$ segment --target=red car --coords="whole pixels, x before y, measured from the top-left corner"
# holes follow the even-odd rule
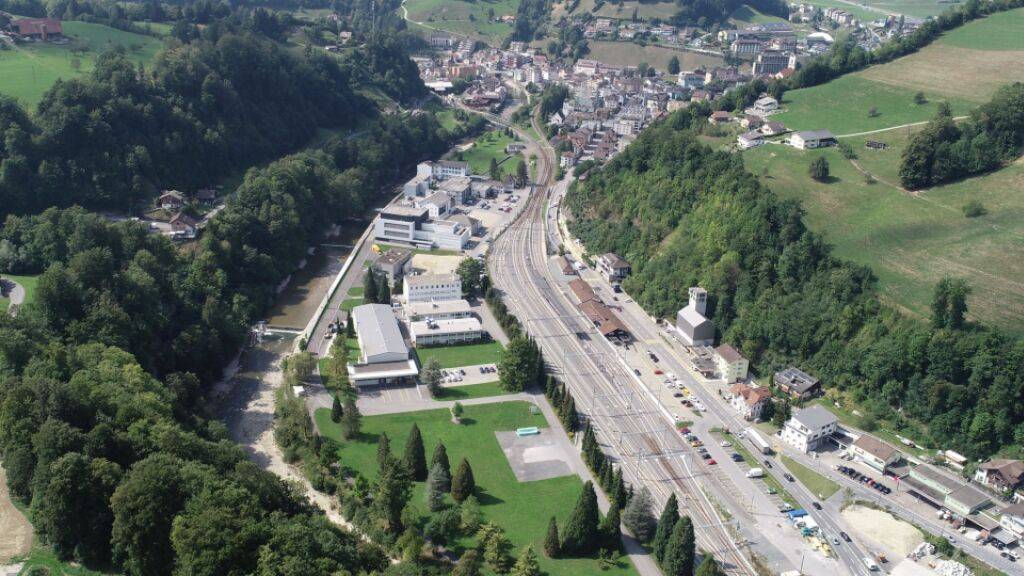
[[[712,459],[711,459],[706,462],[710,465],[714,465],[717,464],[716,460]]]
[[[689,428],[688,427],[684,427],[679,430],[681,434],[683,434],[685,435],[690,433],[691,432]]]
[[[662,370],[658,369],[654,371],[654,374],[659,375],[663,375],[664,373]]]

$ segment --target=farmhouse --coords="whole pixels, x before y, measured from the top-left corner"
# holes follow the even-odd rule
[[[368,304],[354,307],[351,315],[354,323],[360,350],[359,361],[348,366],[350,380],[357,386],[404,382],[416,376],[418,372],[415,361],[410,358],[409,349],[403,337],[397,320],[390,306],[383,304]]]
[[[196,237],[198,227],[198,223],[194,219],[187,215],[180,212],[172,217],[169,222],[173,236],[177,238],[191,239]]]
[[[807,131],[797,132],[791,135],[789,141],[792,146],[799,149],[811,149],[835,145],[837,141],[834,135],[829,130],[816,130],[812,131]]]
[[[731,122],[732,118],[729,112],[723,111],[715,111],[710,115],[709,119],[710,123],[718,125],[719,124],[723,124]]]
[[[47,18],[27,18],[14,21],[11,24],[20,36],[24,38],[47,40],[63,36],[61,22],[59,19]]]

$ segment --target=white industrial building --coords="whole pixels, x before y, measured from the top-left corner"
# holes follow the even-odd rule
[[[781,433],[783,441],[805,453],[817,449],[824,439],[836,432],[837,422],[836,417],[826,409],[818,405],[814,405],[794,412],[792,416],[785,424]]]
[[[357,386],[404,382],[419,375],[416,363],[410,356],[409,349],[402,335],[398,321],[389,305],[382,304],[368,304],[354,307],[351,314],[359,344],[360,356],[357,362],[348,365],[349,380]]]
[[[715,331],[713,322],[705,317],[707,300],[707,292],[701,287],[690,287],[689,292],[689,301],[686,307],[677,312],[676,328],[686,344],[692,346],[704,346],[713,344]]]
[[[465,318],[473,316],[471,305],[464,299],[453,300],[420,302],[405,305],[405,311],[409,320],[413,321],[417,321],[428,318],[436,320]]]
[[[461,278],[456,274],[423,274],[415,276],[409,276],[405,278],[403,286],[405,303],[410,304],[462,300],[462,291]]]
[[[441,219],[430,219],[431,207],[424,205],[419,207],[403,206],[394,206],[382,210],[374,225],[374,237],[380,241],[401,242],[421,247],[460,250],[470,241],[471,231],[459,223]],[[440,206],[435,206],[433,210],[440,210]]]
[[[410,322],[410,331],[413,343],[416,347],[439,346],[477,342],[483,338],[484,332],[480,321],[474,317],[463,317],[465,318],[432,319]]]

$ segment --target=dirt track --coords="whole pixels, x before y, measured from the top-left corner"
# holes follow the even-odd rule
[[[34,529],[25,517],[12,503],[7,487],[6,474],[4,470],[0,465],[0,565],[7,563],[13,558],[26,555],[30,551]]]

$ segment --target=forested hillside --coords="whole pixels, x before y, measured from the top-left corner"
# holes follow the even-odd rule
[[[685,303],[687,286],[700,285],[710,291],[709,309],[723,340],[740,347],[763,375],[792,362],[819,374],[826,386],[849,393],[871,418],[891,421],[899,428],[979,458],[1024,441],[1024,344],[988,329],[965,323],[967,286],[955,280],[937,285],[931,324],[909,319],[880,303],[871,270],[833,258],[821,238],[804,227],[799,203],[780,200],[743,167],[741,156],[710,150],[689,130],[704,114],[678,112],[646,131],[604,169],[591,171],[585,183],[576,185],[566,199],[576,217],[571,227],[593,253],[615,250],[632,263],[635,271],[624,286],[650,313],[669,318]]]

